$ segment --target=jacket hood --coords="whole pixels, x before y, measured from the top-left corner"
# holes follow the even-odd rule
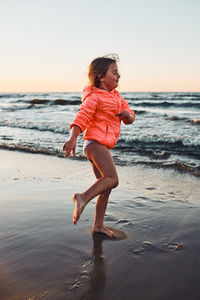
[[[103,94],[106,98],[108,96],[108,92],[110,94],[117,94],[115,93],[119,94],[118,93],[114,88],[113,90],[109,92],[105,90],[94,87],[87,86],[83,89],[82,96],[82,102],[84,102],[86,98],[92,94],[101,94],[103,97]]]

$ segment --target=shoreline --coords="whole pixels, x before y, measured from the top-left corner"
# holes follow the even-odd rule
[[[199,179],[189,174],[180,174],[172,171],[139,167],[125,167],[117,166],[120,182],[119,187],[112,191],[105,218],[105,223],[119,233],[119,240],[111,240],[99,234],[91,235],[90,230],[93,221],[95,200],[91,201],[85,209],[77,225],[73,225],[72,220],[73,205],[72,198],[72,193],[86,188],[95,180],[89,162],[64,159],[42,155],[0,150],[0,159],[1,169],[0,173],[1,197],[0,224],[1,228],[0,239],[0,256],[1,274],[0,298],[8,300],[37,299],[51,300],[60,299],[110,299],[134,299],[149,300],[188,299],[197,300],[200,292],[198,281],[200,274],[200,261],[199,254],[200,248],[199,191]]]
[[[120,164],[119,161],[115,161],[116,166],[122,167],[141,168],[159,169],[166,170],[171,170],[175,172],[179,172],[181,174],[187,174],[192,175],[196,177],[200,177],[200,174],[199,167],[192,167],[189,165],[176,161],[174,163],[164,164],[154,161],[150,163],[144,162],[136,162],[132,165]],[[14,144],[8,145],[4,143],[0,143],[0,151],[11,151],[23,153],[28,154],[35,154],[47,156],[51,157],[55,157],[64,159],[63,153],[59,152],[53,152],[42,149],[33,148],[29,146],[24,145],[18,146],[12,145]],[[78,162],[87,161],[86,157],[83,155],[78,158],[72,160],[77,160]],[[72,159],[72,157],[69,157],[68,160]]]

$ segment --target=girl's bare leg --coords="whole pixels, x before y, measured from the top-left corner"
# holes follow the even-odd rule
[[[105,213],[107,206],[109,196],[111,192],[111,189],[108,190],[98,195],[96,202],[95,211],[95,218],[94,223],[92,228],[92,232],[100,232],[105,234],[109,236],[109,237],[113,237],[114,235],[114,233],[106,227],[104,225],[104,219]],[[92,161],[92,165],[94,173],[97,179],[101,178],[102,177],[101,174],[96,167]]]
[[[81,194],[74,194],[73,198],[75,205],[73,216],[73,221],[75,225],[80,216],[84,208],[89,201],[98,195],[103,193],[108,190],[110,190],[118,185],[118,177],[113,159],[108,149],[103,145],[96,142],[92,142],[94,143],[89,144],[86,150],[86,153],[89,160],[92,161],[96,168],[99,172],[101,176],[97,180],[94,184],[83,193]],[[104,211],[105,214],[105,208]]]

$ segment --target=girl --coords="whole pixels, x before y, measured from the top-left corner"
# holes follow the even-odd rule
[[[104,217],[109,197],[111,190],[118,185],[118,177],[114,161],[109,150],[113,148],[116,144],[120,134],[120,128],[121,120],[126,124],[132,124],[135,118],[134,110],[131,110],[126,100],[116,90],[120,76],[118,72],[117,59],[114,57],[100,57],[93,60],[89,67],[88,76],[91,84],[83,90],[82,97],[82,105],[74,120],[70,126],[71,132],[70,137],[63,146],[64,156],[69,156],[71,152],[75,155],[76,142],[79,134],[85,130],[83,138],[85,141],[83,148],[85,155],[91,163],[97,181],[83,193],[77,193],[73,195],[73,199],[75,206],[73,214],[73,222],[75,225],[88,202],[95,197],[98,196],[95,209],[95,220],[92,228],[92,232],[101,232],[111,237],[115,236],[113,232],[104,226]]]

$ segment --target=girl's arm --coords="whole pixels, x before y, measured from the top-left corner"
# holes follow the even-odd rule
[[[63,146],[63,151],[65,151],[64,157],[66,157],[70,155],[71,151],[72,151],[73,156],[75,156],[75,152],[77,139],[80,133],[81,133],[81,129],[78,126],[74,125],[71,130],[69,139],[67,140]]]
[[[120,117],[120,118],[126,125],[131,124],[133,123],[135,119],[135,115],[134,110],[131,109],[127,101],[126,101],[120,94],[121,98],[122,109],[119,114],[116,115]]]
[[[122,121],[127,125],[130,124],[132,124],[135,118],[135,116],[131,113],[127,112],[129,111],[123,110],[119,113],[117,114],[115,114],[115,116],[119,116]]]
[[[79,134],[83,132],[86,128],[88,124],[94,117],[96,111],[97,105],[97,99],[90,96],[83,102],[74,120],[70,125],[71,132],[70,137],[65,143],[63,146],[63,151],[65,151],[66,152],[64,156],[65,157],[69,156],[71,152],[71,150],[74,157],[75,155],[75,151],[77,139]]]

